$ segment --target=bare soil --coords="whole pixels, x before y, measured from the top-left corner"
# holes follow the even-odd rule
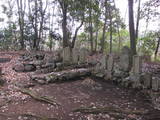
[[[122,120],[152,120],[154,119],[147,119],[155,113],[160,113],[159,111],[155,110],[152,105],[145,96],[141,93],[137,91],[129,89],[125,89],[117,86],[108,81],[99,80],[88,77],[89,78],[77,78],[77,80],[72,80],[68,82],[51,84],[45,85],[39,85],[32,82],[29,77],[29,73],[18,73],[13,70],[12,71],[12,67],[15,63],[16,65],[19,55],[24,52],[0,52],[0,58],[3,58],[2,62],[0,64],[2,68],[2,72],[4,73],[3,78],[5,78],[6,83],[0,87],[0,120],[53,120],[53,118],[60,120],[119,120],[108,114],[88,114],[76,113],[72,110],[82,107],[118,107],[116,108],[135,110],[149,111],[150,114],[143,116],[139,116],[132,114],[129,115]],[[42,96],[48,96],[53,99],[60,104],[60,106],[47,104],[47,103],[37,101],[29,96],[21,93],[22,92],[17,91],[17,87],[22,87],[32,85],[32,84],[36,85],[29,88],[29,89],[38,94]],[[45,117],[51,119],[42,119],[39,117]],[[4,62],[4,57],[7,60]],[[34,116],[40,116],[38,117]]]

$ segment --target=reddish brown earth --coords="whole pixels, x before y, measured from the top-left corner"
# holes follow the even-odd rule
[[[55,84],[43,85],[39,85],[37,84],[29,89],[33,91],[40,95],[44,96],[48,96],[53,99],[60,104],[60,106],[56,106],[37,101],[32,98],[17,91],[17,88],[29,84],[33,82],[29,78],[29,73],[18,73],[12,70],[12,66],[16,63],[20,53],[23,52],[0,52],[0,58],[10,58],[11,60],[4,63],[0,63],[0,65],[4,74],[3,76],[6,80],[5,86],[0,87],[0,120],[41,120],[30,116],[22,116],[22,114],[30,114],[38,116],[44,116],[48,118],[56,118],[59,120],[117,120],[117,119],[107,114],[88,114],[76,113],[72,111],[75,109],[81,107],[108,107],[108,106],[121,108],[122,109],[138,110],[155,112],[151,103],[147,99],[144,95],[139,92],[132,90],[125,89],[112,84],[112,83],[101,81],[103,80],[94,80],[90,78],[85,78],[73,81]],[[127,119],[122,120],[142,120],[146,119],[142,116],[137,116],[131,114],[127,116]],[[54,120],[52,119],[42,119],[45,120]],[[151,113],[145,116],[153,115]]]

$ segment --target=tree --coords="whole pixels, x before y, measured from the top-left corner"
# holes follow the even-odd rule
[[[62,25],[63,39],[63,47],[67,47],[69,42],[69,39],[67,33],[68,35],[67,24],[67,17],[68,9],[69,5],[68,0],[58,0],[59,3],[62,11]]]
[[[24,37],[24,31],[25,23],[24,18],[26,6],[26,0],[17,0],[18,15],[18,23],[20,30],[20,41],[21,49],[24,49],[25,48]]]
[[[105,41],[105,35],[106,31],[107,19],[107,14],[108,10],[107,12],[108,8],[108,7],[107,3],[108,5],[107,0],[105,0],[104,5],[104,10],[105,8],[104,12],[105,10],[104,17],[105,17],[104,20],[103,30],[101,42],[101,52],[103,53],[104,52],[104,48],[105,44],[104,45]],[[103,4],[103,3],[102,2],[102,4]]]
[[[85,18],[84,14],[86,10],[86,6],[88,3],[88,1],[86,0],[58,0],[59,5],[60,5],[62,16],[62,25],[63,41],[63,47],[69,47],[73,48],[74,47],[77,36],[79,30],[82,26],[84,22]],[[73,20],[73,22],[80,22],[80,24],[75,30],[74,34],[71,33],[71,31],[69,31],[69,28],[68,19]],[[73,37],[71,41],[71,36],[73,36]]]
[[[145,19],[146,23],[145,34],[147,33],[148,26],[150,21],[152,20],[153,21],[157,19],[159,20],[160,13],[159,9],[160,3],[158,0],[148,0],[150,1],[146,1],[143,6],[142,8],[143,8],[141,11],[141,18]]]
[[[140,16],[141,12],[140,14],[141,10],[140,12],[141,8],[141,0],[138,0],[138,4],[137,15],[136,28],[135,37],[136,35],[136,43],[138,39],[139,28]]]
[[[158,33],[155,33],[158,40],[157,39],[157,43],[155,51],[155,57],[154,55],[155,59],[154,57],[155,61],[157,58],[157,56],[160,44],[160,31],[156,32]]]
[[[29,24],[28,22],[28,27],[30,30],[32,35],[32,39],[30,39],[34,41],[32,42],[31,43],[32,46],[30,47],[35,50],[39,50],[40,48],[40,43],[43,42],[42,39],[43,35],[44,23],[45,23],[47,19],[46,14],[47,16],[46,11],[48,4],[48,0],[43,1],[41,0],[34,0],[32,4],[32,1],[30,0],[28,0],[28,7],[29,11],[28,20]]]
[[[136,39],[135,32],[134,23],[134,19],[133,4],[133,0],[128,0],[128,4],[129,14],[129,27],[130,37],[130,41],[131,55],[132,56],[136,54]]]

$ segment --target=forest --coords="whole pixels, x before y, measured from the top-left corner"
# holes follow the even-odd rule
[[[160,120],[160,29],[160,0],[1,0],[0,5],[0,120]]]

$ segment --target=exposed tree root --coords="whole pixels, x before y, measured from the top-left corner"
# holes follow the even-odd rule
[[[98,108],[89,108],[85,107],[87,108],[80,108],[73,110],[74,112],[89,113],[93,114],[106,113],[117,113],[129,115],[129,114],[142,115],[146,114],[146,112],[145,111],[137,110],[129,110],[125,109],[127,110],[123,109],[123,110],[119,108],[110,107]]]
[[[20,88],[19,91],[24,94],[26,94],[30,96],[36,100],[39,101],[48,103],[52,105],[56,105],[60,106],[60,104],[53,100],[45,96],[41,96],[34,93],[30,90],[28,89]]]
[[[40,116],[31,114],[26,113],[28,114],[20,114],[19,116],[33,118],[35,118],[39,120],[59,120],[56,118],[49,118],[44,116]]]
[[[33,118],[35,119],[36,117],[36,120],[59,120],[56,118],[50,118],[43,116],[36,115],[28,113],[22,114],[18,114],[12,115],[10,114],[0,113],[0,116],[5,117],[17,117],[18,119],[19,116],[23,117],[27,117],[28,119],[29,120]]]

